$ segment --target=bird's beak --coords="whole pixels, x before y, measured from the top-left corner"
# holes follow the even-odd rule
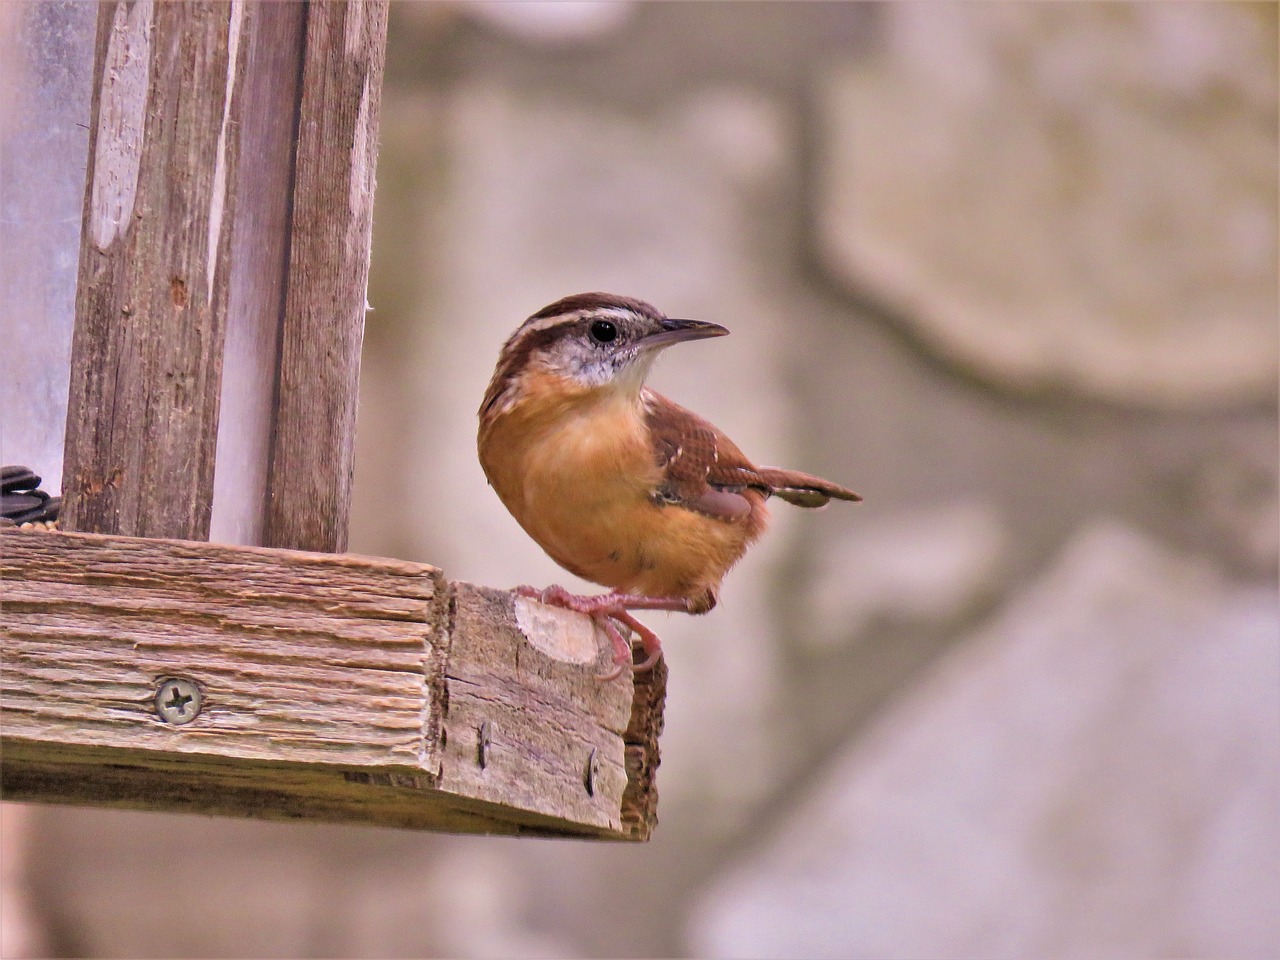
[[[729,334],[729,330],[721,325],[704,321],[666,318],[662,322],[662,329],[654,333],[645,336],[638,341],[638,345],[645,349],[659,349],[681,342],[723,336]]]

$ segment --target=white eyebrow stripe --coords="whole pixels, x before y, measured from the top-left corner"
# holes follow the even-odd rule
[[[617,307],[605,307],[596,309],[576,310],[552,316],[528,320],[517,331],[512,343],[517,342],[528,334],[534,333],[558,326],[571,324],[588,316],[625,322],[638,319],[636,314],[629,309]]]
[[[557,326],[574,322],[581,317],[582,311],[573,311],[568,313],[526,321],[517,331],[516,336],[520,338],[527,334],[542,331]]]

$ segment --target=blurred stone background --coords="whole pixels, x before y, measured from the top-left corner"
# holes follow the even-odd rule
[[[701,619],[655,616],[671,665],[657,838],[643,848],[4,806],[3,934],[5,956],[179,956],[1272,957],[1280,953],[1280,666],[1277,374],[1277,7],[1239,3],[527,4],[392,4],[351,549],[437,563],[452,577],[496,585],[570,580],[530,543],[487,488],[474,456],[474,412],[503,339],[526,315],[563,294],[596,288],[639,296],[672,313],[726,323],[733,337],[671,352],[655,371],[655,386],[718,423],[753,457],[829,476],[860,490],[867,502],[813,514],[777,508],[774,532],[728,579],[719,609]]]

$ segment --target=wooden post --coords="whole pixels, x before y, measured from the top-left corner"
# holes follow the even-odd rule
[[[251,5],[244,43],[248,57],[239,91],[239,145],[246,162],[238,164],[231,245],[231,273],[210,538],[223,543],[264,544],[267,478],[273,437],[282,321],[289,267],[298,117],[307,3],[275,2]]]
[[[101,6],[88,181],[64,466],[64,525],[70,530],[207,540],[215,491],[214,459],[220,440],[217,487],[226,538],[301,549],[342,551],[347,541],[360,352],[366,301],[380,99],[386,32],[386,0],[313,0],[304,4],[225,2],[160,3],[118,0]],[[231,382],[222,384],[224,340],[230,327]],[[233,420],[219,431],[219,399],[225,395]]]
[[[222,354],[229,276],[230,227],[234,196],[228,192],[238,155],[235,86],[241,68],[243,5],[206,2],[164,3],[102,3],[95,59],[96,89],[91,116],[90,150],[72,355],[63,486],[63,523],[68,529],[193,539],[207,539],[210,520]]]
[[[386,36],[386,0],[309,3],[306,24],[287,292],[281,346],[274,438],[268,476],[265,545],[298,549],[340,551],[346,548],[354,452],[357,388],[366,301],[380,99]]]

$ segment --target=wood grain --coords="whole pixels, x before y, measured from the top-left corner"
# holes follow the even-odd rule
[[[48,535],[48,549],[33,551],[33,537],[5,538],[2,575],[6,636],[4,681],[4,737],[269,759],[359,766],[391,763],[435,773],[437,760],[422,736],[422,713],[426,699],[425,665],[439,641],[431,611],[442,578],[434,568],[396,562],[142,539],[108,539]],[[172,674],[192,679],[205,693],[200,722],[176,728],[158,719],[153,701],[158,681]]]
[[[231,247],[231,272],[210,535],[212,541],[237,544],[262,544],[268,467],[274,427],[281,324],[284,312],[294,192],[294,167],[307,5],[301,2],[252,4],[246,28],[247,63],[239,87],[241,97],[239,147],[245,162],[237,165]]]
[[[339,552],[346,548],[354,453],[357,389],[367,292],[378,125],[386,34],[387,1],[312,0],[307,7],[285,311],[282,328],[275,429],[268,475],[264,545]]]
[[[622,796],[626,786],[623,736],[631,710],[632,692],[630,681],[604,684],[594,678],[602,666],[555,659],[528,643],[515,622],[512,597],[507,593],[457,583],[454,593],[450,633],[453,647],[443,678],[447,701],[441,786],[482,799],[509,803],[542,813],[554,813],[615,831],[621,831]],[[491,743],[488,764],[482,769],[474,762],[480,726],[488,720]],[[601,769],[594,795],[585,788],[586,770],[594,748]]]
[[[378,124],[386,31],[387,0],[315,0],[302,4],[121,2],[101,4],[96,58],[89,173],[82,240],[63,484],[65,529],[144,536],[208,539],[215,496],[214,456],[217,449],[218,537],[224,540],[340,552],[347,539],[360,354],[367,291]]]
[[[510,594],[448,581],[437,568],[394,560],[177,541],[13,530],[0,535],[4,671],[0,676],[0,771],[7,798],[179,810],[274,818],[321,818],[465,832],[500,832],[647,839],[654,823],[656,746],[662,708],[660,671],[633,687],[630,677],[604,684],[594,679],[608,653],[593,663],[555,656],[553,645],[534,646],[520,630]],[[194,722],[176,726],[162,721],[154,705],[158,684],[172,676],[197,683],[204,703]],[[594,754],[597,769],[589,787],[586,772]]]
[[[208,534],[228,283],[229,226],[233,203],[226,184],[235,174],[238,121],[236,83],[243,64],[241,39],[244,5],[211,2],[105,2],[100,6],[88,170],[72,354],[63,484],[63,524],[67,529],[202,539]]]
[[[623,839],[646,841],[656,827],[658,796],[656,775],[660,760],[659,739],[663,729],[668,670],[665,659],[661,659],[648,673],[635,674],[631,710],[627,728],[623,735],[626,779],[621,812]]]

